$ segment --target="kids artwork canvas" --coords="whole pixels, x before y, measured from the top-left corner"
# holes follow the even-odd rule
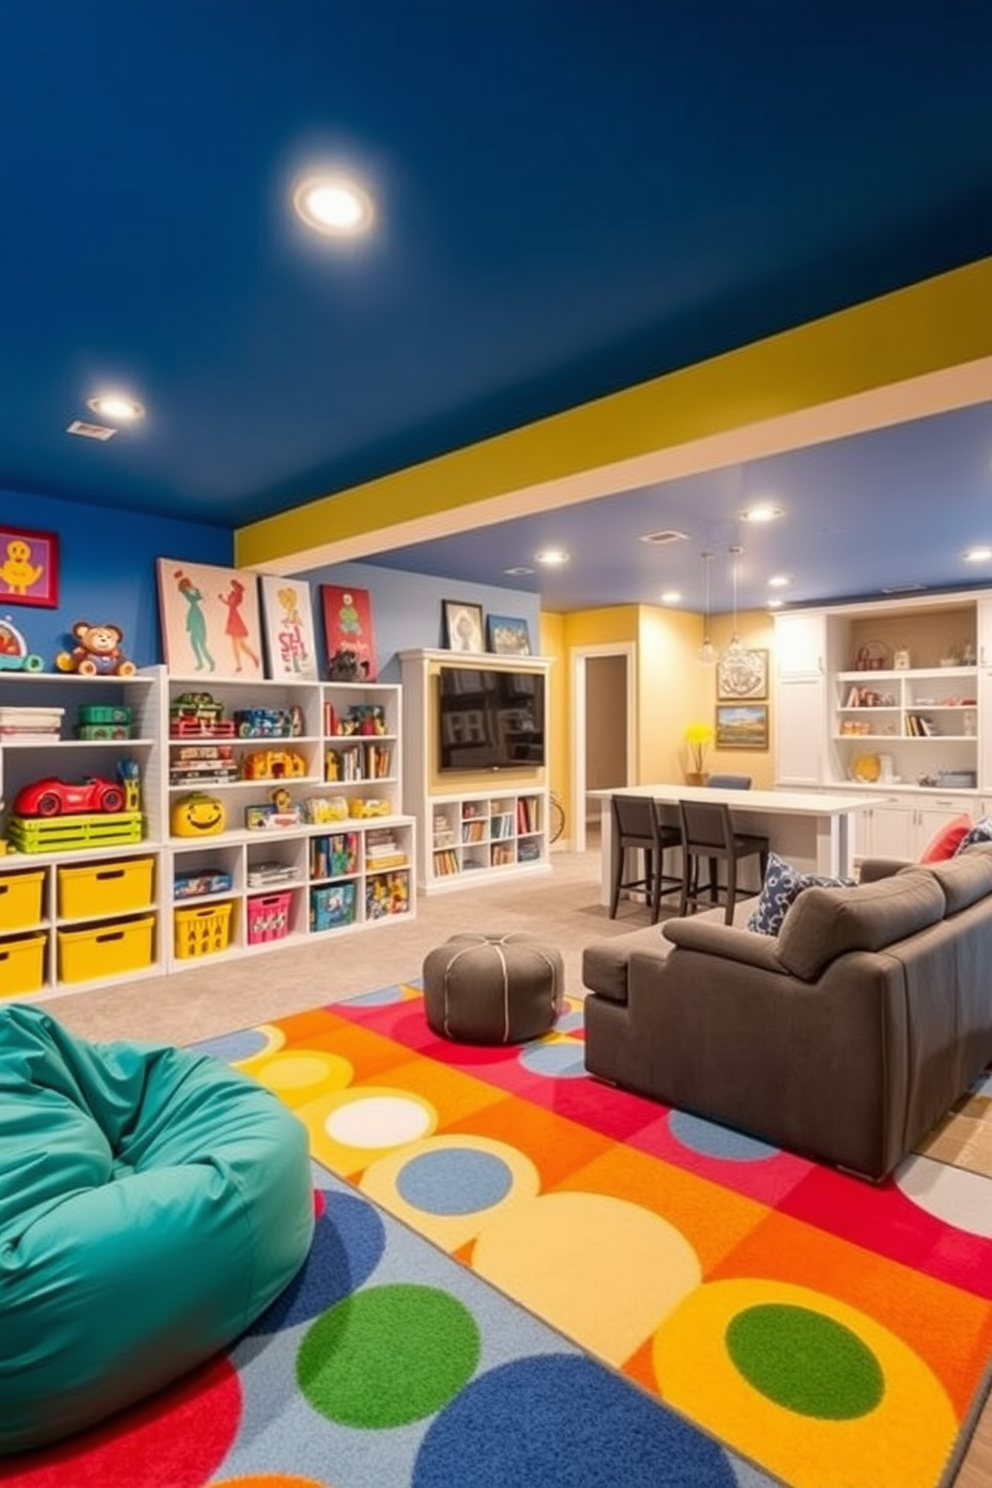
[[[377,675],[377,662],[369,590],[360,588],[322,585],[320,589],[325,630],[325,640],[330,673],[335,675],[335,657],[354,657],[355,672],[354,681],[375,680]]]
[[[256,679],[264,676],[259,603],[255,573],[161,558],[157,560],[158,591],[165,663],[171,673],[182,676]]]
[[[273,679],[294,680],[317,680],[318,672],[312,608],[309,584],[305,581],[280,576],[262,575],[260,581],[268,676]]]

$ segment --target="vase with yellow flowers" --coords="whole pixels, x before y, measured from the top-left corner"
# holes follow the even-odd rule
[[[688,747],[689,766],[685,773],[686,783],[690,785],[706,785],[708,778],[706,763],[707,753],[714,736],[714,730],[709,724],[694,722],[688,725],[684,732],[684,739]]]

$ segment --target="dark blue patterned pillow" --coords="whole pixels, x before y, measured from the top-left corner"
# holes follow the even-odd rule
[[[764,935],[777,936],[789,907],[803,890],[812,886],[835,887],[854,886],[855,879],[808,873],[798,870],[771,851],[757,906],[746,922],[747,929]]]
[[[992,817],[984,816],[978,819],[962,839],[956,851],[955,856],[962,852],[967,848],[975,844],[992,842]]]

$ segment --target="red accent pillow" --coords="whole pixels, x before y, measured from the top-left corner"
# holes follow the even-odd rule
[[[926,846],[918,860],[922,864],[946,860],[954,856],[960,844],[973,825],[969,816],[963,813],[944,824]]]

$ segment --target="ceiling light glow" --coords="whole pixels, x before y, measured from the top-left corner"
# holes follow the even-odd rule
[[[676,604],[681,601],[682,595],[680,591],[674,590],[669,590],[662,593],[660,597],[662,603],[667,604]]]
[[[293,199],[295,209],[303,221],[314,230],[333,236],[352,236],[367,230],[372,224],[374,213],[371,199],[361,187],[344,177],[332,176],[310,176],[298,183],[294,190]]]
[[[992,547],[986,546],[977,546],[967,550],[964,554],[964,560],[967,562],[985,562],[992,559]]]
[[[559,566],[568,562],[568,555],[564,550],[551,548],[543,550],[535,555],[535,561],[545,566]]]
[[[791,581],[789,577],[785,575],[774,575],[768,579],[768,587],[778,588],[787,587]]]
[[[783,508],[767,503],[761,503],[747,509],[740,513],[741,520],[753,523],[763,523],[773,521],[783,516]]]
[[[123,394],[107,392],[93,397],[87,400],[87,408],[103,417],[124,422],[133,422],[144,417],[145,409],[140,402]]]
[[[782,608],[785,602],[779,598],[772,598],[767,603],[767,608],[772,609]]]

